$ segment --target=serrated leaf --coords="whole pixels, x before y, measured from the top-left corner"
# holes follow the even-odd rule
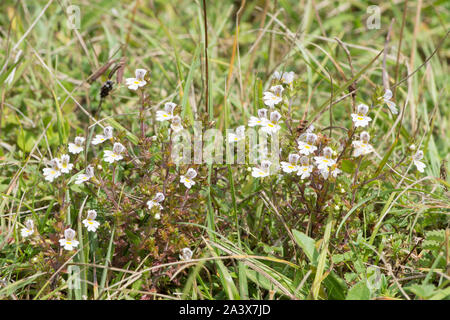
[[[422,245],[422,248],[428,250],[439,250],[441,247],[441,242],[439,242],[432,240],[425,240]]]
[[[444,242],[445,236],[445,230],[441,229],[442,230],[434,230],[425,232],[426,241],[427,240],[433,240],[439,242]]]

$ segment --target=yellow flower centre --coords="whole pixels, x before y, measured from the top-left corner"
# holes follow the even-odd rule
[[[293,169],[295,167],[291,165],[288,166],[289,169]]]
[[[56,174],[56,172],[57,171],[53,170],[49,173],[54,174]]]
[[[310,149],[310,146],[308,145],[304,145],[305,150],[306,149]]]
[[[326,159],[323,159],[324,164],[325,163],[326,163],[330,162]]]
[[[306,167],[302,169],[304,170],[303,171],[305,172],[309,169]]]
[[[135,84],[139,84],[139,81],[134,81]]]
[[[93,221],[92,220],[88,220],[88,224],[92,225],[93,223]]]
[[[185,178],[185,182],[190,183],[191,181],[189,179]]]
[[[269,123],[268,125],[269,127],[273,127],[275,126],[271,123]]]
[[[366,145],[365,144],[361,144],[362,149],[363,148],[366,148]]]
[[[66,241],[67,246],[68,245],[71,245],[73,243],[70,241]]]

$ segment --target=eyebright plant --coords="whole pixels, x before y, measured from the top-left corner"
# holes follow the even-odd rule
[[[141,101],[138,140],[134,145],[127,138],[127,132],[108,125],[93,124],[89,132],[80,133],[66,146],[61,146],[42,171],[43,179],[49,183],[58,200],[57,213],[51,223],[44,229],[36,230],[33,219],[26,219],[21,234],[25,241],[37,232],[45,230],[35,244],[46,252],[45,260],[56,259],[60,263],[69,257],[62,253],[56,258],[58,250],[55,241],[66,251],[83,250],[95,240],[97,248],[104,247],[112,240],[114,247],[113,266],[125,267],[131,262],[138,264],[146,260],[155,265],[180,260],[189,261],[194,256],[190,247],[200,246],[198,237],[202,231],[194,226],[205,222],[204,210],[207,200],[202,192],[206,169],[204,165],[174,165],[170,154],[173,135],[189,128],[179,113],[179,108],[175,102],[164,102],[163,108],[155,111],[155,136],[147,137],[148,120],[144,115],[151,104],[147,91],[150,76],[146,69],[136,69],[134,78],[127,78],[125,84]],[[270,161],[267,145],[247,146],[259,151],[256,164],[246,157],[246,163],[235,169],[242,174],[236,177],[235,184],[248,188],[257,183],[264,189],[269,188],[273,193],[271,197],[295,216],[300,215],[301,229],[310,236],[319,235],[326,219],[331,213],[341,215],[358,201],[357,194],[364,193],[370,183],[385,174],[379,170],[382,150],[377,148],[377,140],[382,136],[371,116],[373,108],[387,106],[393,117],[399,115],[390,90],[374,100],[380,103],[371,107],[364,103],[351,106],[351,111],[341,124],[323,127],[318,123],[306,123],[296,131],[292,130],[296,121],[292,101],[301,91],[295,84],[295,72],[275,71],[268,89],[262,93],[261,100],[267,108],[258,108],[256,116],[250,116],[247,125],[239,125],[234,132],[228,134],[225,144],[247,143],[247,131],[255,129],[281,141],[279,150],[270,150],[283,161],[277,162]],[[423,152],[411,148],[405,152],[415,152],[389,167],[396,174],[407,165],[408,158],[419,172],[424,172]],[[167,278],[173,270],[169,267],[156,272],[150,286],[163,291]],[[79,204],[79,218],[67,211],[75,203]],[[289,191],[289,197],[285,197],[285,193],[274,190],[273,186]],[[78,219],[84,227],[75,231]],[[276,232],[288,226],[293,228],[289,218],[287,223]],[[214,170],[221,170],[221,164],[213,164]],[[247,176],[245,166],[251,173],[251,177]],[[89,254],[96,255],[95,250]]]

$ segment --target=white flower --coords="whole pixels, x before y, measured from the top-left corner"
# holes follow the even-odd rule
[[[171,120],[174,116],[173,117],[173,112],[176,106],[176,104],[172,102],[167,102],[166,104],[165,102],[164,110],[160,110],[156,112],[156,120],[159,121]]]
[[[412,159],[414,164],[417,168],[418,171],[423,173],[426,166],[421,160],[423,159],[423,153],[420,149],[418,152],[413,155]]]
[[[80,184],[84,182],[89,181],[94,175],[94,168],[90,165],[88,165],[85,170],[85,174],[79,174],[76,179],[75,184]]]
[[[159,207],[160,210],[164,208],[163,207],[160,203],[160,202],[164,201],[165,197],[163,193],[157,193],[153,199],[154,200],[149,200],[147,203],[148,209],[150,210],[155,206]]]
[[[283,162],[285,161],[280,162],[282,169],[284,172],[289,173],[295,172],[298,170],[298,166],[297,163],[300,157],[298,154],[290,154],[288,158],[288,162]]]
[[[252,127],[260,125],[261,126],[265,125],[269,120],[267,118],[267,109],[263,108],[258,110],[258,117],[251,116],[249,120],[248,126]]]
[[[66,154],[64,154],[63,156],[62,154],[60,161],[58,162],[58,166],[61,172],[64,173],[69,173],[73,168],[73,164],[70,163],[70,156]]]
[[[387,89],[385,92],[385,94],[381,97],[379,99],[385,102],[392,113],[393,114],[398,114],[398,110],[395,103],[392,101],[390,101],[393,95],[391,91],[392,90]]]
[[[244,139],[245,139],[245,126],[240,126],[236,128],[236,133],[228,133],[228,143],[231,143],[240,141]]]
[[[270,134],[271,134],[275,133],[281,129],[280,125],[278,124],[281,118],[281,114],[277,111],[273,111],[270,115],[270,121],[266,122],[261,129],[261,130]]]
[[[365,132],[361,132],[360,137],[361,140],[357,140],[352,142],[352,144],[354,147],[353,157],[358,157],[362,155],[366,155],[374,151],[373,147],[368,143],[370,136],[367,132],[363,131]]]
[[[284,90],[283,86],[279,85],[275,85],[277,86],[272,86],[270,89],[271,93],[272,91],[276,96],[281,97],[282,97],[282,94]]]
[[[43,170],[43,174],[46,180],[50,182],[53,182],[53,180],[61,175],[61,172],[59,168],[59,161],[61,161],[57,158],[55,158],[50,161],[50,168],[44,168]]]
[[[318,156],[314,157],[314,159],[319,170],[325,169],[335,164],[335,160],[332,159],[333,150],[331,148],[327,147],[323,149],[323,156]]]
[[[125,147],[120,143],[114,143],[113,148],[113,150],[105,150],[104,153],[104,161],[110,163],[123,159],[123,157],[121,154],[125,149]]]
[[[87,229],[87,230],[95,233],[100,224],[99,222],[94,219],[97,217],[97,213],[96,210],[88,210],[87,217],[82,222]]]
[[[184,129],[181,123],[181,118],[177,115],[175,116],[173,116],[172,121],[170,128],[176,133]]]
[[[102,143],[107,140],[112,138],[113,134],[112,135],[113,129],[111,126],[108,126],[104,128],[104,132],[103,135],[96,135],[94,139],[92,140],[92,144],[95,145]]]
[[[73,229],[69,228],[64,231],[64,238],[59,240],[60,245],[64,247],[65,250],[73,250],[73,248],[77,247],[79,243],[77,240],[74,240],[75,236],[75,232]]]
[[[195,182],[193,179],[197,176],[197,172],[193,168],[189,168],[186,173],[185,175],[181,175],[180,178],[180,183],[182,183],[184,184],[186,188],[190,189],[194,184],[195,186]]]
[[[74,143],[69,143],[68,148],[69,152],[73,154],[77,154],[83,151],[83,145],[85,141],[85,138],[83,137],[77,137],[74,139]]]
[[[264,104],[273,109],[275,106],[276,105],[282,101],[282,98],[277,96],[271,92],[264,92],[263,96],[263,100]]]
[[[331,176],[334,178],[336,178],[338,174],[342,172],[341,170],[337,168],[335,164],[334,164],[330,167],[322,167],[324,168],[320,169],[320,173],[321,173],[324,179],[328,179],[328,178],[331,172]]]
[[[142,87],[146,85],[146,81],[144,79],[145,75],[147,71],[144,69],[136,69],[135,74],[135,78],[127,78],[126,80],[126,84],[130,90],[136,90],[140,87]]]
[[[22,228],[21,232],[21,236],[25,238],[33,234],[34,232],[34,224],[33,220],[29,219],[27,219],[24,224],[25,224],[25,228]]]
[[[299,140],[297,141],[300,154],[308,155],[314,153],[317,149],[317,147],[313,144],[315,143],[317,139],[317,135],[309,132],[307,133],[306,134],[306,142],[301,141]]]
[[[161,217],[160,212],[157,212],[157,214],[156,212],[154,216],[155,220],[160,220]]]
[[[275,71],[273,75],[273,78],[282,82],[285,84],[290,84],[293,82],[295,75],[296,74],[292,71],[288,72],[283,72]]]
[[[274,107],[282,101],[282,93],[284,89],[281,85],[276,85],[278,86],[272,86],[269,91],[264,92],[263,95],[263,103],[273,109]]]
[[[261,166],[259,167],[253,167],[252,170],[252,176],[256,178],[266,177],[269,176],[270,172],[271,161],[265,160],[261,162]]]
[[[365,115],[369,112],[369,108],[368,106],[364,104],[360,104],[357,108],[357,114],[351,114],[352,120],[354,123],[355,127],[366,127],[372,119]]]
[[[299,175],[302,180],[307,178],[311,176],[310,175],[313,169],[313,166],[311,165],[301,165],[303,166],[299,166],[297,171],[297,175]]]
[[[191,260],[193,253],[189,248],[183,248],[181,251],[180,256],[179,254],[180,259],[186,261]]]
[[[297,175],[299,175],[301,179],[305,179],[308,178],[313,170],[313,166],[309,164],[309,158],[305,156],[303,156],[300,160],[300,166],[298,166]]]

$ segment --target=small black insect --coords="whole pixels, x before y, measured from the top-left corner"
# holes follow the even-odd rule
[[[110,92],[113,88],[113,81],[109,80],[107,80],[102,86],[101,88],[100,95],[102,99],[108,96]]]

